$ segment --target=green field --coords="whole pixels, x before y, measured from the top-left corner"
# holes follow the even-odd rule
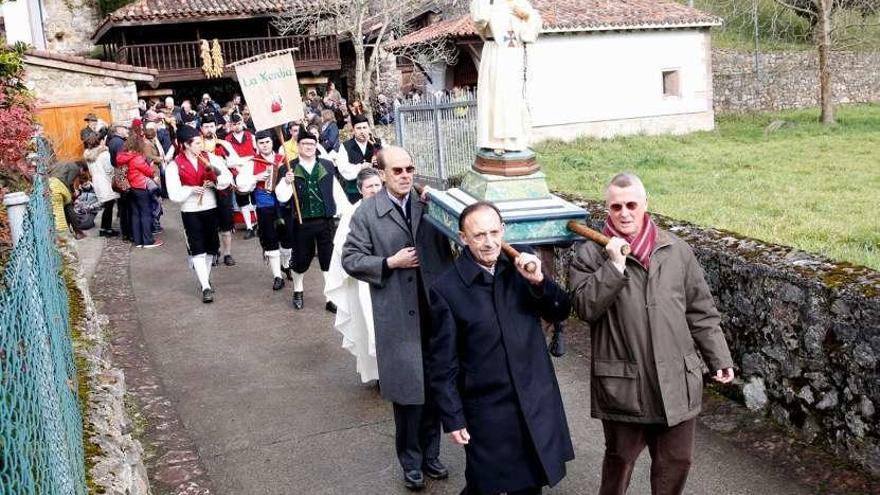
[[[582,139],[571,143],[546,142],[537,146],[537,152],[552,189],[595,199],[601,198],[604,183],[619,171],[633,171],[643,178],[649,193],[649,210],[700,225],[728,230],[773,243],[782,244],[880,270],[880,104],[838,107],[838,125],[825,127],[817,123],[818,110],[812,110],[716,117],[717,130],[681,136],[640,136],[607,140]],[[767,131],[768,124],[779,119],[786,123],[778,130]]]

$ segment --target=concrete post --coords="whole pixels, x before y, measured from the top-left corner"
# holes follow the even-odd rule
[[[25,192],[14,192],[5,195],[3,200],[6,207],[11,230],[13,246],[17,244],[23,232],[23,225],[30,197]]]

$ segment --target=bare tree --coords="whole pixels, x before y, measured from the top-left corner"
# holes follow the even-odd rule
[[[360,97],[368,115],[373,92],[373,76],[376,72],[381,58],[380,47],[396,32],[402,32],[406,23],[406,17],[414,8],[415,1],[399,0],[315,0],[303,5],[293,2],[285,12],[273,17],[272,24],[282,35],[322,35],[333,34],[338,36],[340,40],[350,40],[355,54],[355,70],[354,93]],[[367,57],[368,48],[372,49]]]
[[[832,64],[833,50],[852,47],[854,36],[858,33],[866,30],[880,27],[880,1],[876,0],[775,0],[776,3],[793,10],[797,14],[810,19],[813,26],[813,40],[818,53],[818,70],[820,106],[821,112],[820,117],[821,123],[830,124],[835,122],[832,85],[833,81]]]
[[[417,43],[413,43],[400,46],[394,46],[391,50],[396,56],[409,59],[424,72],[429,68],[438,64],[450,65],[454,65],[458,62],[459,51],[456,45],[446,34],[438,37],[422,41]]]

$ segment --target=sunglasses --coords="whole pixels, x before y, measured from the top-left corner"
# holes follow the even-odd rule
[[[408,166],[404,168],[394,167],[390,168],[392,172],[395,176],[403,174],[404,172],[408,174],[413,174],[415,170],[415,166]]]
[[[609,205],[610,210],[613,212],[618,212],[622,211],[625,205],[627,210],[632,211],[636,211],[639,207],[639,202],[631,201],[624,204],[616,203]]]

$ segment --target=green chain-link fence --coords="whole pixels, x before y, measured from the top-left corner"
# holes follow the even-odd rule
[[[47,160],[42,160],[27,209],[22,236],[14,248],[5,271],[5,287],[0,294],[0,495],[41,495],[72,494],[86,494],[81,420],[76,390],[77,379],[68,324],[68,297],[62,274],[62,259],[55,246],[55,230],[46,181]]]

